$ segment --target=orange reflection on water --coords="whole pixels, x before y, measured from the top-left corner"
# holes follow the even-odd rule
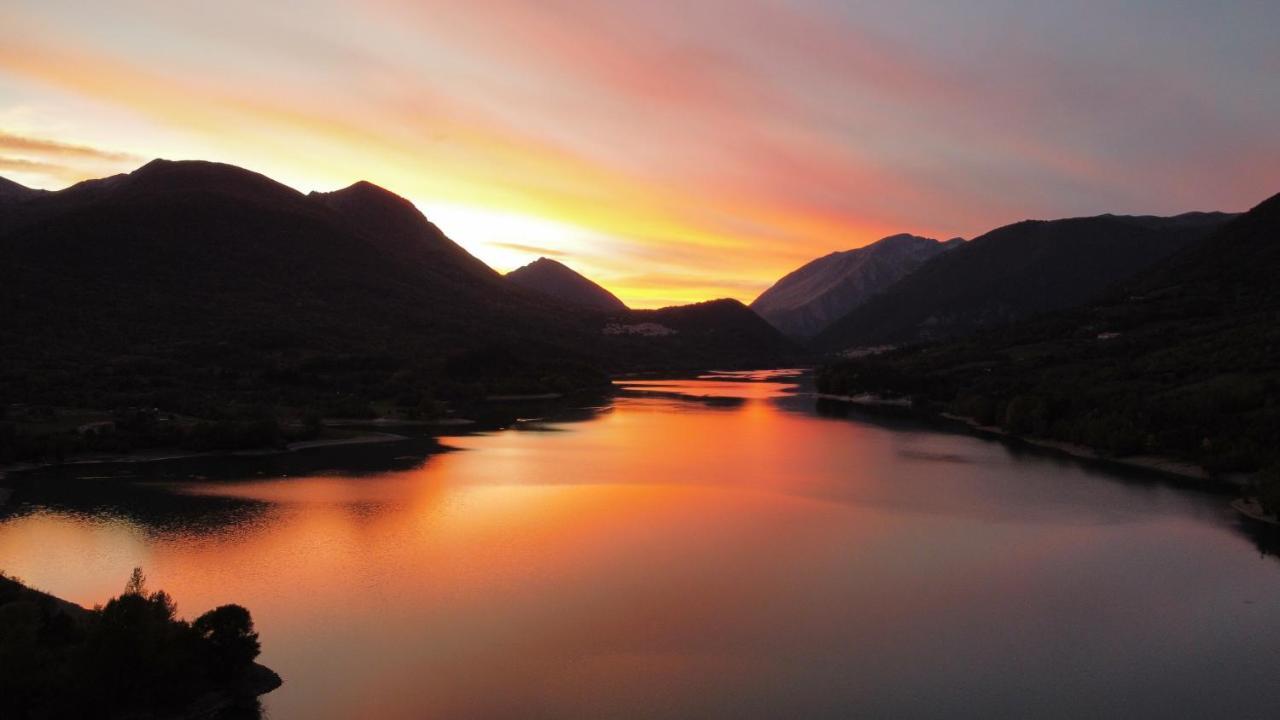
[[[861,706],[891,714],[951,696],[958,681],[982,688],[1029,665],[1060,668],[1063,631],[1072,633],[1070,664],[1087,657],[1118,657],[1111,671],[1129,673],[1124,647],[1147,647],[1201,616],[1206,597],[1280,587],[1235,535],[1197,518],[1204,505],[1177,493],[1150,493],[1053,462],[1013,459],[999,446],[969,438],[835,421],[779,408],[784,385],[717,380],[644,382],[593,421],[447,439],[455,448],[409,471],[178,484],[190,496],[256,501],[257,511],[224,526],[159,529],[126,520],[45,511],[0,523],[0,567],[83,604],[99,603],[118,590],[135,564],[174,596],[187,616],[229,601],[250,607],[263,635],[264,661],[287,679],[264,703],[275,718],[535,717],[808,715]],[[1114,602],[1080,608],[1080,588],[1101,586]],[[1205,582],[1170,594],[1193,571]],[[742,402],[721,404],[700,399],[727,397],[735,389]],[[1078,631],[1085,616],[1096,634]]]

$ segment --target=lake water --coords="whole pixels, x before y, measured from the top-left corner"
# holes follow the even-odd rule
[[[1280,708],[1280,566],[1228,509],[1226,498],[910,423],[822,411],[785,376],[644,382],[601,406],[518,423],[509,430],[441,438],[442,453],[429,440],[306,451],[285,456],[82,468],[38,477],[0,523],[0,569],[87,606],[119,593],[133,566],[143,566],[153,587],[170,591],[187,618],[229,601],[250,607],[263,639],[263,662],[283,675],[286,685],[262,700],[271,718],[1022,718],[1276,717]]]

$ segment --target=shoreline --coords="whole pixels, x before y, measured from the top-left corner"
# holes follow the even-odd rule
[[[283,686],[283,678],[270,668],[254,660],[240,672],[195,698],[184,707],[158,715],[149,711],[138,716],[168,718],[172,720],[200,720],[220,717],[225,711],[254,701],[258,698]],[[18,589],[20,599],[33,597],[52,604],[54,613],[68,617],[72,623],[80,626],[101,608],[90,609],[46,591],[34,588],[16,579],[0,574],[0,582]]]
[[[1243,483],[1221,476],[1214,476],[1200,466],[1173,458],[1153,455],[1139,455],[1124,457],[1106,456],[1087,446],[1012,433],[997,426],[982,424],[972,418],[946,412],[926,412],[917,410],[909,398],[887,398],[869,393],[850,396],[824,393],[813,393],[817,398],[873,408],[888,407],[907,409],[920,417],[946,420],[963,425],[974,434],[1004,440],[1014,441],[1040,449],[1082,460],[1108,465],[1157,473],[1203,483],[1210,483],[1226,487],[1240,487]]]
[[[560,399],[564,397],[563,393],[550,392],[545,393],[519,394],[511,394],[487,395],[482,399],[487,402],[518,402]]]
[[[1087,446],[1011,433],[997,426],[983,425],[973,418],[945,412],[924,412],[917,410],[908,398],[885,398],[868,393],[854,396],[814,393],[819,398],[872,408],[899,408],[907,410],[920,417],[944,420],[963,425],[972,435],[998,440],[1023,444],[1039,450],[1113,468],[1154,473],[1167,477],[1239,492],[1248,487],[1248,478],[1243,475],[1213,475],[1201,466],[1166,456],[1142,455],[1123,457],[1106,456]],[[1280,517],[1266,513],[1254,497],[1240,496],[1229,502],[1230,508],[1247,519],[1280,529]]]
[[[410,439],[406,436],[394,433],[380,432],[368,432],[361,435],[347,438],[338,438],[327,440],[318,440],[300,441],[286,444],[285,449],[279,452],[292,452],[314,448],[348,445],[369,444],[400,441]]]
[[[840,395],[816,392],[815,396],[820,399],[829,400],[857,405],[873,407],[897,407],[910,409],[914,406],[909,398],[887,398],[869,393],[864,393],[857,395]]]
[[[247,450],[192,452],[180,452],[161,450],[125,455],[86,455],[73,457],[62,462],[30,463],[15,463],[0,467],[0,509],[4,508],[14,495],[16,489],[9,483],[9,475],[61,466],[87,466],[103,464],[122,464],[145,463],[201,458],[250,457],[281,455],[315,448],[396,442],[411,439],[407,436],[384,432],[367,432],[351,437],[292,442],[278,448],[266,448]]]
[[[1242,515],[1249,519],[1275,527],[1280,527],[1280,519],[1275,515],[1267,513],[1262,507],[1256,498],[1247,498],[1243,497],[1232,500],[1231,507]]]
[[[1106,456],[1087,446],[1063,441],[1058,441],[1011,433],[997,426],[984,425],[971,418],[950,413],[940,412],[935,416],[963,424],[977,433],[1016,441],[1076,458],[1134,469],[1150,471],[1194,481],[1232,486],[1240,485],[1220,476],[1213,476],[1201,466],[1164,456],[1152,455],[1140,455],[1121,457]]]
[[[474,420],[463,418],[442,418],[427,420],[404,420],[392,418],[327,418],[322,421],[323,427],[449,427],[475,424]]]
[[[283,686],[283,679],[274,671],[261,663],[253,662],[245,672],[230,682],[227,686],[210,692],[202,697],[198,698],[185,708],[173,715],[167,716],[168,720],[210,720],[220,717],[227,711],[253,701]]]

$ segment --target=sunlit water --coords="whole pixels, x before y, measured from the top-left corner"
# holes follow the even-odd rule
[[[265,644],[262,660],[286,679],[262,704],[271,718],[1276,717],[1280,700],[1280,563],[1261,553],[1219,497],[1008,448],[1002,444],[898,421],[824,416],[783,378],[717,376],[708,380],[635,382],[632,392],[568,420],[533,419],[501,432],[442,438],[454,451],[426,455],[421,442],[298,453],[290,457],[77,469],[81,478],[143,472],[149,480],[44,478],[0,524],[0,568],[69,599],[91,605],[118,593],[134,565],[174,596],[188,617],[228,601],[251,608]]]

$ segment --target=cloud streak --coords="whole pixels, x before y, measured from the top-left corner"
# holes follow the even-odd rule
[[[40,186],[52,183],[59,186],[102,175],[132,169],[142,163],[142,158],[131,154],[12,133],[0,129],[0,171],[14,176],[18,182]]]
[[[44,139],[17,135],[0,130],[0,152],[5,152],[46,157],[58,157],[76,159],[84,159],[115,163],[120,162],[137,162],[139,157],[131,154],[111,151],[80,145],[71,144]]]
[[[568,257],[568,253],[560,250],[551,248],[510,242],[495,242],[494,245],[528,255],[535,256],[553,258],[561,258]]]

